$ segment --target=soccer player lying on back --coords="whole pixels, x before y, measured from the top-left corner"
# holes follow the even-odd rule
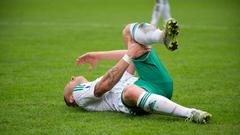
[[[64,98],[66,105],[75,107],[78,106],[89,111],[114,111],[132,114],[161,113],[165,113],[176,116],[188,118],[186,120],[192,121],[198,123],[207,123],[211,116],[208,112],[182,106],[170,100],[172,96],[173,84],[171,77],[158,58],[155,51],[149,45],[159,42],[163,43],[169,50],[175,50],[177,45],[176,37],[178,34],[178,26],[176,20],[170,20],[166,23],[166,27],[164,31],[159,30],[153,25],[145,23],[141,24],[135,23],[127,25],[124,29],[123,32],[124,41],[127,46],[128,50],[122,50],[102,52],[90,52],[80,56],[77,60],[77,64],[79,65],[87,63],[94,67],[98,61],[105,60],[118,60],[117,64],[107,72],[104,76],[99,78],[94,81],[90,82],[82,76],[72,77],[72,79],[66,86],[64,90]],[[134,77],[133,75],[136,68],[139,77]]]

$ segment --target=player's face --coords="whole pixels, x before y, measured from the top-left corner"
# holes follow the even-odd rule
[[[78,77],[72,76],[71,79],[67,85],[68,88],[71,89],[71,92],[75,86],[81,83],[82,83],[82,81],[81,76],[76,76]]]
[[[69,106],[76,107],[77,105],[75,102],[74,97],[73,99],[72,91],[76,85],[81,83],[81,79],[80,75],[79,77],[74,77],[74,75],[66,86],[64,90],[64,99],[67,105]]]
[[[81,79],[82,81],[82,77],[80,76],[75,76],[77,77],[73,76],[72,75],[70,83],[71,81],[74,82],[75,82],[79,84],[80,83],[82,83]]]

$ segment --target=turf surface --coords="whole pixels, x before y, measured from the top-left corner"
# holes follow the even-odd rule
[[[109,0],[50,0],[0,0],[0,106],[0,135],[41,134],[60,134],[107,135],[157,134],[204,134],[240,134],[240,83],[240,40],[238,32],[240,31],[239,7],[240,3],[238,0],[203,0],[199,1],[185,0],[170,0],[172,16],[176,18],[181,25],[180,44],[179,50],[173,53],[169,52],[162,46],[155,46],[162,61],[166,65],[174,80],[174,91],[173,100],[188,107],[196,107],[208,111],[214,115],[209,124],[205,125],[184,122],[184,119],[160,115],[154,115],[135,117],[120,113],[106,112],[86,112],[80,109],[67,108],[63,101],[63,88],[72,75],[83,75],[92,80],[101,75],[112,66],[115,62],[101,62],[90,74],[86,65],[80,68],[75,65],[75,59],[80,55],[88,51],[94,51],[120,49],[124,49],[120,31],[127,23],[134,22],[149,21],[154,1],[142,0],[121,0],[117,1]]]

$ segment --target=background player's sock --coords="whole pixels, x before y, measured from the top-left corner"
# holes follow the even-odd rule
[[[153,25],[146,23],[142,23],[144,24],[139,24],[136,28],[136,29],[133,34],[134,34],[134,40],[141,44],[146,45],[150,45],[156,43],[162,43],[163,41],[164,36],[164,32],[159,29]]]
[[[163,13],[162,17],[163,15],[163,19],[166,23],[171,17],[170,12],[170,8],[168,0],[163,0],[163,7],[162,5],[163,9],[162,13],[163,11],[162,15]]]
[[[157,113],[165,113],[177,116],[184,117],[190,117],[191,113],[194,109],[187,108],[175,103],[167,98],[160,95],[148,93],[149,92],[145,92],[138,98],[137,105],[137,106],[148,112]]]

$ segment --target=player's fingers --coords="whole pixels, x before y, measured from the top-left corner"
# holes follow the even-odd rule
[[[78,57],[76,60],[76,64],[79,65],[81,64],[81,61]]]
[[[81,67],[82,64],[81,63],[77,63],[75,64],[79,67]]]
[[[84,63],[80,61],[76,61],[76,63],[79,67],[80,66],[83,64],[84,64]]]
[[[81,56],[79,56],[76,60],[76,61],[80,61],[81,60]]]
[[[76,63],[79,64],[83,64],[86,60],[85,61],[84,57],[80,57],[76,59]]]

